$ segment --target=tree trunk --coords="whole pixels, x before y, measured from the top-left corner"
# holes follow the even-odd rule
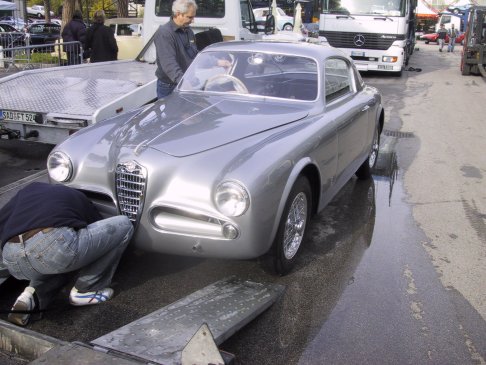
[[[50,8],[50,0],[44,0],[44,7],[45,15],[44,13],[45,19],[48,23],[49,22],[51,21]]]
[[[120,17],[128,17],[128,0],[119,0],[116,2],[117,8],[117,16]]]
[[[72,19],[75,8],[75,0],[64,0],[63,4],[62,15],[62,26],[64,29],[65,24],[71,20]]]

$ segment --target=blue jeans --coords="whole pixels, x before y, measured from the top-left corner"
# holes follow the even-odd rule
[[[120,259],[132,236],[134,228],[127,216],[116,216],[93,223],[86,227],[77,231],[69,227],[56,228],[46,233],[40,232],[23,243],[6,243],[3,250],[3,261],[13,276],[20,280],[30,280],[30,286],[35,288],[39,301],[40,309],[45,309],[58,290],[68,282],[74,272],[79,270],[78,277],[74,286],[81,292],[100,290],[110,285],[111,281]]]
[[[160,99],[171,94],[174,89],[176,85],[174,84],[168,84],[159,80],[157,80],[157,98]]]
[[[450,37],[448,47],[448,52],[452,52],[454,51],[455,39],[455,38]]]

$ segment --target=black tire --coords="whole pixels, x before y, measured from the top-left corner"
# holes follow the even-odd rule
[[[289,23],[286,23],[282,28],[282,30],[288,31],[292,31],[293,29],[293,25]]]
[[[425,44],[429,44],[429,41],[427,40],[425,40]]]
[[[290,271],[294,266],[305,236],[310,219],[312,210],[312,193],[309,181],[306,177],[300,176],[295,183],[290,192],[280,221],[278,230],[272,246],[270,254],[272,259],[273,271],[280,276],[284,275]]]
[[[471,74],[471,65],[465,63],[464,55],[461,60],[461,74],[465,76],[467,76]]]
[[[356,176],[360,179],[363,180],[371,178],[372,174],[372,170],[375,165],[378,158],[380,139],[380,133],[378,124],[376,124],[373,140],[368,157],[358,169],[356,172]]]

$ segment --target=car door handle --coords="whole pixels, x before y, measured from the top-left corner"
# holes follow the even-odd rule
[[[365,105],[362,109],[361,111],[363,112],[369,109],[371,107],[369,105]]]

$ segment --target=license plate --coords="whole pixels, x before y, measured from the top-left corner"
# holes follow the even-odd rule
[[[363,52],[355,51],[351,51],[351,56],[353,56],[364,57],[365,55],[365,53]]]
[[[393,70],[393,66],[391,65],[378,65],[378,69],[385,70]]]
[[[21,112],[4,110],[0,110],[0,120],[6,120],[20,122],[25,122],[36,123],[36,113]]]

